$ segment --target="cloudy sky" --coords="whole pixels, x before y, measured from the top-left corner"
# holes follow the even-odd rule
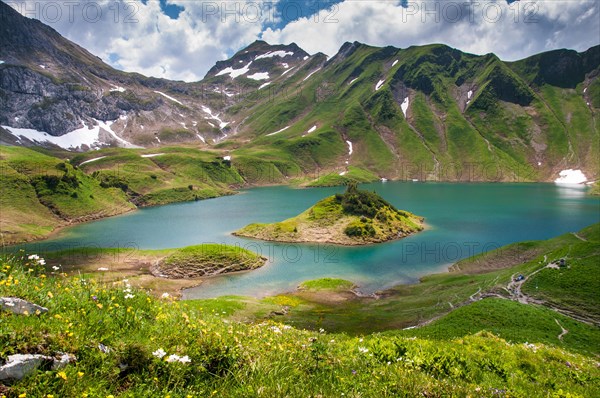
[[[294,42],[310,53],[322,52],[332,57],[345,41],[357,41],[378,46],[392,45],[400,48],[429,43],[444,43],[464,51],[480,54],[491,52],[506,60],[516,60],[538,52],[559,48],[571,48],[581,51],[600,43],[600,5],[596,0],[455,0],[275,0],[271,1],[233,0],[206,1],[202,0],[3,0],[26,16],[39,19],[117,68],[157,77],[190,81],[200,80],[216,61],[225,59],[258,38],[273,44]]]

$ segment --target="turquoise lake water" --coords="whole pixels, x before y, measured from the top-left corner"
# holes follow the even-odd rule
[[[186,299],[233,295],[263,296],[294,290],[301,281],[325,277],[335,277],[353,281],[365,295],[400,283],[415,283],[422,275],[445,271],[449,265],[464,257],[517,241],[543,239],[578,230],[593,223],[600,222],[600,199],[587,196],[584,188],[541,184],[476,184],[388,182],[361,185],[365,189],[374,190],[398,208],[410,211],[426,218],[427,230],[405,239],[376,245],[356,247],[298,244],[278,244],[235,237],[230,233],[252,222],[274,222],[295,216],[326,196],[342,192],[343,188],[294,189],[287,187],[269,187],[244,190],[238,195],[203,201],[143,209],[129,214],[80,225],[64,230],[54,239],[25,246],[29,253],[80,247],[120,247],[144,249],[174,248],[205,243],[220,243],[235,244],[260,253],[270,259],[266,266],[250,272],[213,278],[201,286],[183,292]]]

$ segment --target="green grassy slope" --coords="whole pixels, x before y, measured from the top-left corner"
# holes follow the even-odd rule
[[[57,227],[70,223],[89,220],[123,213],[139,207],[198,200],[233,194],[235,189],[246,185],[285,183],[291,178],[302,178],[302,170],[293,160],[249,150],[234,154],[232,160],[225,160],[222,152],[203,151],[192,147],[165,147],[153,150],[140,150],[111,148],[79,154],[60,152],[55,154],[48,151],[35,151],[27,148],[0,146],[0,178],[2,185],[0,196],[2,214],[0,219],[3,244],[9,244],[45,237]]]
[[[493,55],[475,56],[441,45],[420,46],[404,49],[372,47],[358,43],[347,43],[339,53],[308,79],[303,79],[318,66],[306,67],[279,85],[275,83],[268,99],[251,98],[241,104],[250,110],[241,131],[245,146],[283,149],[298,160],[303,168],[323,167],[331,171],[344,169],[347,164],[364,169],[380,177],[439,180],[512,181],[550,181],[558,177],[558,171],[567,168],[581,168],[591,181],[596,179],[600,170],[598,162],[599,152],[598,107],[594,96],[597,91],[600,46],[583,53],[552,52],[513,63],[503,62]],[[348,155],[345,140],[353,142],[354,152]],[[409,103],[405,116],[401,105],[407,97]],[[316,132],[308,133],[311,126],[317,126]]]

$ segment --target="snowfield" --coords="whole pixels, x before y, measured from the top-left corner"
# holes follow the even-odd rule
[[[226,68],[223,70],[217,73],[216,76],[219,76],[229,74],[232,79],[234,79],[245,74],[249,71],[249,67],[252,63],[252,61],[251,60],[248,64],[243,67],[239,69],[234,69],[231,67]]]
[[[267,72],[258,72],[251,75],[248,75],[247,78],[254,80],[264,80],[269,79],[269,73]]]
[[[288,52],[281,50],[277,50],[279,51],[274,51],[264,54],[256,56],[255,59],[256,60],[268,58],[273,58],[271,57],[277,56],[283,58],[289,55],[289,56],[293,56],[295,54],[292,52]]]
[[[6,126],[1,126],[6,130],[16,137],[23,137],[29,140],[39,143],[50,143],[67,150],[74,149],[78,149],[84,146],[91,148],[99,147],[101,143],[99,138],[100,130],[108,132],[113,138],[119,142],[120,146],[127,148],[142,148],[126,141],[119,137],[111,128],[113,121],[106,122],[95,120],[97,125],[89,127],[84,123],[84,127],[73,131],[58,137],[50,135],[50,134],[32,129],[15,128]]]
[[[378,80],[380,81],[376,84],[375,89],[377,92],[385,82],[385,80]]]
[[[352,155],[353,151],[353,146],[352,142],[351,142],[347,140],[346,142],[349,148],[349,155]]]
[[[581,170],[567,169],[563,170],[559,173],[559,177],[554,182],[557,184],[581,184],[587,181],[586,177]]]

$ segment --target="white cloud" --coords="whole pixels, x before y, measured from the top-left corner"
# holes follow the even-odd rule
[[[595,0],[519,1],[508,5],[505,0],[488,0],[408,1],[408,8],[402,8],[401,1],[379,0],[362,1],[346,0],[314,15],[296,20],[279,29],[271,28],[281,18],[273,10],[276,2],[258,2],[254,0],[243,0],[223,2],[168,0],[168,4],[184,7],[177,20],[173,20],[160,9],[159,1],[105,0],[74,2],[42,2],[38,0],[25,0],[29,11],[21,13],[35,17],[52,26],[67,38],[81,45],[115,67],[152,76],[191,81],[200,80],[216,61],[225,59],[234,52],[260,37],[273,45],[295,42],[309,53],[324,52],[332,57],[345,41],[356,41],[379,46],[392,45],[403,48],[413,45],[444,43],[462,50],[479,54],[494,52],[502,59],[515,60],[538,52],[565,47],[582,51],[598,43],[600,35],[600,5]],[[53,18],[47,4],[62,5],[62,17]],[[102,17],[94,22],[99,8]],[[8,2],[14,5],[23,1]],[[69,3],[74,5],[69,13]]]
[[[504,60],[514,60],[526,57],[535,53],[565,47],[581,51],[598,44],[600,35],[600,20],[599,3],[593,0],[551,1],[521,1],[510,4],[503,0],[440,1],[436,2],[422,1],[409,1],[406,9],[397,2],[385,1],[360,1],[346,0],[329,10],[323,10],[315,17],[299,19],[280,29],[267,29],[263,34],[264,40],[274,43],[295,42],[306,51],[313,52],[320,51],[333,56],[345,41],[356,41],[378,46],[392,45],[403,48],[413,45],[444,43],[462,50],[479,54],[494,52]]]
[[[216,2],[169,0],[168,3],[185,7],[176,21],[163,13],[158,0],[150,0],[145,4],[138,1],[124,0],[97,0],[93,2],[42,2],[38,0],[8,2],[25,16],[34,17],[51,26],[63,35],[117,68],[152,76],[191,81],[200,80],[216,61],[225,59],[233,52],[257,39],[261,32],[264,20],[248,18],[252,9],[246,5],[251,3],[260,4],[250,0],[238,1],[236,7],[225,7]],[[60,18],[54,18],[56,6],[62,7]],[[271,2],[265,6],[272,7]]]

